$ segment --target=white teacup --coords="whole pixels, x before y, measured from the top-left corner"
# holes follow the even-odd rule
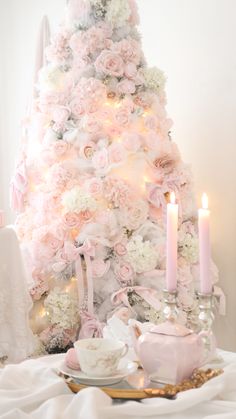
[[[113,339],[93,338],[89,339],[84,339],[76,341],[74,345],[76,353],[81,369],[86,375],[96,377],[105,377],[113,375],[117,370],[120,359],[126,355],[128,351],[128,346],[122,342]]]

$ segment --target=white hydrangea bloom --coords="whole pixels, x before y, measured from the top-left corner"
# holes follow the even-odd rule
[[[180,233],[179,236],[179,244],[178,242],[179,250],[180,254],[185,258],[187,262],[192,263],[197,263],[198,259],[198,241],[196,237],[191,235],[190,233]]]
[[[57,287],[53,289],[45,300],[44,303],[45,308],[48,313],[49,321],[50,319],[51,324],[55,324],[59,325],[62,329],[70,329],[74,327],[78,324],[79,320],[78,306],[78,302],[75,297]]]
[[[136,273],[148,272],[156,268],[158,261],[158,254],[156,250],[150,241],[144,241],[142,236],[137,235],[132,237],[127,246],[127,254],[126,258],[130,263]]]
[[[111,23],[112,23],[114,27],[120,27],[124,25],[129,18],[131,13],[131,12],[128,1],[126,0],[111,0],[108,5],[106,16],[106,20]]]
[[[143,69],[143,73],[146,87],[152,90],[153,91],[158,93],[163,91],[165,87],[166,79],[165,75],[164,74],[161,70],[156,67],[151,67],[153,68],[147,68]]]
[[[62,203],[64,207],[64,209],[68,212],[78,212],[76,213],[82,212],[87,210],[94,211],[97,209],[97,203],[95,199],[89,194],[78,187],[76,187],[64,193],[62,199]]]
[[[63,89],[65,85],[65,81],[66,73],[62,71],[61,70],[58,66],[51,64],[49,66],[43,67],[39,74],[39,85],[41,90],[44,91],[50,90],[51,91],[57,91]]]

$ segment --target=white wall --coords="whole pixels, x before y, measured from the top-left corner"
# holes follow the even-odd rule
[[[235,19],[236,11],[236,0],[138,0],[141,17],[141,28],[145,53],[150,65],[157,65],[165,71],[168,77],[167,91],[168,97],[168,111],[174,122],[173,135],[181,150],[185,161],[192,163],[196,184],[196,192],[199,197],[203,190],[208,191],[212,213],[212,249],[214,258],[220,270],[221,282],[227,297],[227,318],[217,320],[216,326],[219,345],[227,349],[236,350],[236,260],[236,186],[236,111],[236,51],[235,47],[236,31]],[[8,182],[13,168],[20,132],[19,123],[24,114],[27,98],[31,88],[30,81],[33,67],[36,36],[38,25],[42,15],[47,13],[53,25],[61,19],[66,0],[0,0],[0,89],[1,95],[0,108],[0,206],[8,210]]]

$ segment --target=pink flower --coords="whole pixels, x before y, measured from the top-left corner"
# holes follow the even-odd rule
[[[90,180],[86,182],[86,187],[89,193],[94,196],[98,196],[102,195],[103,189],[103,185],[101,179],[95,178],[91,178]]]
[[[156,116],[152,115],[149,115],[145,117],[144,122],[145,127],[148,129],[155,131],[157,130],[159,126],[158,119],[157,120]]]
[[[109,148],[108,150],[109,158],[110,163],[115,164],[123,162],[126,158],[126,151],[123,145],[119,143],[113,143]]]
[[[121,264],[120,265],[116,265],[115,270],[115,274],[118,280],[122,287],[131,286],[133,282],[134,272],[131,266],[128,262],[121,262]]]
[[[79,333],[79,337],[80,339],[102,337],[102,332],[104,325],[94,316],[93,316],[86,312],[85,312],[81,314],[81,319],[82,325]]]
[[[113,49],[116,53],[120,55],[125,62],[131,62],[137,65],[141,64],[140,63],[141,57],[141,50],[140,43],[134,39],[132,38],[126,38],[121,41],[116,43],[113,45]]]
[[[71,229],[76,228],[78,228],[80,225],[80,218],[79,214],[78,214],[74,212],[67,212],[63,217],[63,221],[66,226],[67,227]]]
[[[95,114],[89,114],[91,115],[87,115],[84,120],[84,126],[86,130],[90,133],[96,133],[101,131],[102,129],[102,122],[97,118]]]
[[[149,208],[147,203],[144,201],[136,201],[134,200],[129,203],[123,210],[120,216],[122,224],[130,230],[135,230],[137,229],[144,224],[148,217]]]
[[[125,65],[124,74],[128,79],[134,80],[136,78],[137,74],[137,67],[134,63],[130,62],[129,62]]]
[[[88,159],[91,159],[95,152],[96,148],[95,144],[92,141],[81,145],[80,148],[79,153],[80,157]]]
[[[93,165],[96,170],[103,170],[108,168],[108,153],[106,149],[105,148],[96,152],[93,157],[92,160]]]
[[[125,126],[129,125],[130,121],[130,119],[131,113],[129,108],[127,107],[123,107],[117,111],[115,115],[116,122],[120,125]]]
[[[92,275],[96,278],[100,278],[104,276],[108,271],[110,268],[110,263],[109,261],[105,262],[104,261],[103,259],[95,259],[95,260],[91,262],[92,268]]]
[[[97,71],[97,72],[116,77],[120,77],[123,75],[124,71],[124,64],[122,59],[120,55],[114,52],[108,50],[104,50],[99,56],[95,62],[95,67]]]
[[[162,173],[166,175],[173,171],[176,167],[180,160],[180,156],[179,151],[176,145],[170,141],[166,141],[161,143],[158,151],[156,151],[156,156],[153,160],[153,164],[155,168],[160,170]]]
[[[60,106],[58,106],[53,109],[52,116],[53,121],[59,124],[63,124],[67,121],[70,114],[70,112],[66,107]]]
[[[150,203],[156,208],[165,207],[166,203],[165,197],[164,193],[169,191],[163,189],[162,185],[150,184],[148,185],[147,186],[147,198]]]
[[[132,200],[131,191],[127,184],[122,180],[118,178],[114,177],[106,177],[104,184],[105,188],[104,192],[104,196],[108,199],[108,201],[112,203],[116,208],[123,207],[129,202]]]
[[[119,242],[115,244],[114,249],[115,253],[119,256],[124,256],[127,252],[127,250],[125,244],[121,242]]]
[[[52,187],[59,188],[64,188],[69,180],[72,178],[72,171],[68,168],[67,168],[60,164],[55,164],[51,169],[49,175],[49,181]]]
[[[50,233],[47,233],[43,240],[43,243],[47,246],[55,253],[63,246],[63,241],[58,239],[54,235],[49,232]]]
[[[123,143],[126,149],[131,152],[135,152],[134,153],[138,151],[142,143],[142,139],[140,135],[134,132],[132,133],[128,133],[128,132],[124,134],[123,139]]]
[[[59,157],[63,155],[68,151],[69,145],[66,141],[62,140],[59,140],[52,144],[52,149],[56,157]]]
[[[74,98],[70,104],[71,111],[73,115],[77,118],[80,118],[82,114],[83,116],[84,111],[84,107],[81,99],[79,98]]]
[[[131,94],[135,93],[136,87],[134,82],[130,80],[126,79],[123,80],[117,84],[117,90],[119,94]]]
[[[80,212],[80,222],[83,224],[88,222],[91,221],[92,217],[93,219],[93,214],[90,210],[87,210]]]
[[[57,63],[66,60],[70,57],[70,50],[68,47],[68,41],[70,34],[70,33],[64,30],[60,32],[52,38],[51,46],[50,44],[46,49],[46,56],[48,61]]]

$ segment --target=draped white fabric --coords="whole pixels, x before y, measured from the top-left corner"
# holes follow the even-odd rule
[[[0,357],[7,356],[9,361],[14,362],[23,360],[33,352],[35,343],[34,337],[30,329],[28,322],[28,315],[32,305],[31,298],[28,291],[27,281],[18,241],[14,230],[10,227],[0,228]]]
[[[236,354],[222,352],[226,365],[224,374],[208,382],[201,388],[184,392],[178,395],[177,400],[155,399],[148,399],[140,403],[132,401],[119,404],[113,404],[111,399],[98,388],[87,388],[76,395],[72,394],[62,379],[58,377],[54,370],[61,362],[64,355],[57,355],[49,356],[36,360],[29,360],[17,365],[7,365],[0,373],[0,419],[111,419],[142,419],[146,418],[175,419],[236,419]]]

